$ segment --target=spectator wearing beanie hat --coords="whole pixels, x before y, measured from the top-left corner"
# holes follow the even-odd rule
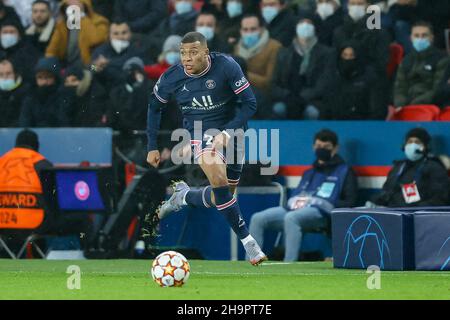
[[[431,137],[425,129],[421,128],[413,128],[406,135],[402,149],[407,159],[394,162],[394,166],[389,173],[381,193],[372,198],[372,202],[367,203],[366,206],[407,207],[416,207],[441,206],[448,205],[449,185],[448,175],[444,166],[440,160],[430,154]]]
[[[158,59],[158,63],[147,66],[144,67],[145,71],[148,78],[152,80],[158,80],[161,75],[171,66],[177,64],[180,60],[180,52],[181,37],[177,35],[170,35],[165,41],[163,46],[163,50]]]

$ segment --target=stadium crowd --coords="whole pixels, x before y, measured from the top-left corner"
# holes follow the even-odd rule
[[[207,38],[210,50],[228,53],[236,59],[253,85],[258,101],[257,119],[385,120],[390,106],[435,105],[444,108],[450,105],[449,56],[445,53],[450,17],[450,1],[398,0],[381,1],[359,0],[206,0],[114,0],[1,0],[0,5],[0,109],[2,113],[0,127],[92,127],[107,126],[122,132],[144,129],[148,102],[152,87],[165,70],[179,61],[180,36],[195,29]],[[179,126],[181,118],[175,106],[171,104],[163,122],[163,129],[171,130]],[[373,15],[366,8],[375,3],[381,11],[381,28],[368,28]],[[71,4],[81,7],[79,26],[71,27],[77,21],[70,9]]]

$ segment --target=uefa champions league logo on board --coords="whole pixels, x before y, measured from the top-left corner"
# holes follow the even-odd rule
[[[442,271],[446,270],[450,270],[450,255],[447,254],[450,252],[450,237],[445,240],[438,253],[437,256],[439,260],[443,258],[445,260],[440,269]],[[448,255],[448,257],[445,257],[445,255]]]
[[[380,225],[375,219],[367,215],[363,215],[356,218],[350,225],[346,232],[344,240],[345,256],[343,267],[346,267],[351,254],[356,251],[358,252],[358,258],[362,268],[366,268],[367,264],[364,260],[365,258],[365,254],[369,245],[372,249],[374,244],[377,249],[376,253],[371,252],[371,256],[377,254],[378,263],[372,261],[369,263],[378,265],[381,269],[385,268],[386,258],[390,261],[391,259],[389,245],[385,234],[382,227]]]
[[[90,194],[90,189],[87,183],[83,181],[80,181],[75,184],[74,191],[76,198],[81,201],[85,201],[89,198]]]

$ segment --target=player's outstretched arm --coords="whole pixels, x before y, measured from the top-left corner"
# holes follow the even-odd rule
[[[153,95],[151,96],[148,108],[147,123],[148,153],[147,158],[147,162],[152,166],[156,168],[159,166],[160,159],[160,155],[157,144],[158,131],[160,127],[162,103]]]

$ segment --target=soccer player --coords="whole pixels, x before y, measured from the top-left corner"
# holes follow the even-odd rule
[[[148,152],[147,162],[154,167],[158,167],[160,160],[160,154],[157,148],[157,134],[160,122],[162,107],[173,95],[182,111],[184,127],[191,133],[191,145],[194,156],[208,179],[210,186],[198,190],[191,189],[183,180],[174,184],[174,192],[168,201],[163,203],[158,212],[158,218],[162,219],[170,213],[179,210],[185,205],[207,208],[215,206],[225,217],[233,230],[241,240],[251,264],[258,265],[268,259],[252,236],[251,236],[241,215],[240,208],[234,195],[243,166],[243,157],[232,163],[226,163],[227,146],[233,137],[225,130],[236,129],[245,129],[247,122],[256,111],[256,100],[248,82],[238,64],[230,57],[221,53],[209,52],[206,38],[199,32],[189,32],[183,37],[180,48],[181,62],[169,68],[160,78],[154,88],[149,105],[147,122]],[[195,139],[194,125],[198,120],[202,124],[202,135],[200,139]],[[232,143],[228,152],[239,153],[240,144]],[[210,129],[218,129],[220,133],[213,137],[205,133]]]

